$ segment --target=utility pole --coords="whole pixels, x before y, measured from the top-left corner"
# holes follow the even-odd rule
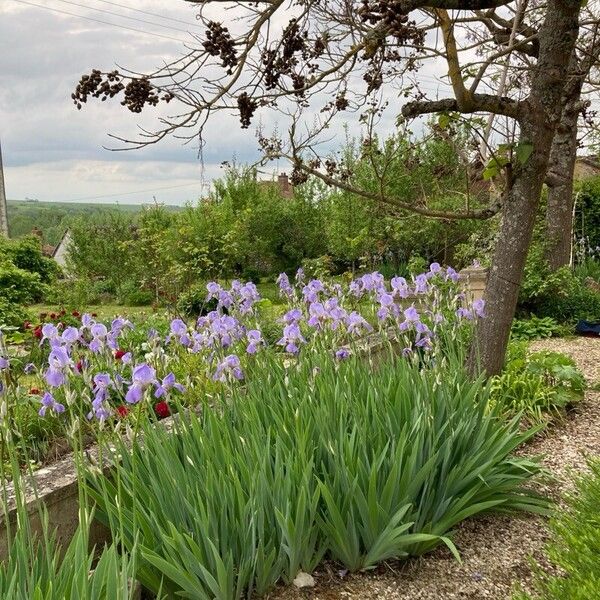
[[[4,179],[1,145],[0,146],[0,235],[5,235],[3,236],[8,237],[8,213]]]

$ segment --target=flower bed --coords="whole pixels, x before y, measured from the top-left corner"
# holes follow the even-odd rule
[[[141,417],[164,418],[174,410],[174,398],[180,396],[184,405],[195,405],[207,395],[261,374],[270,355],[297,359],[307,352],[327,350],[334,361],[344,360],[356,352],[361,339],[374,332],[382,339],[401,343],[402,352],[409,360],[426,361],[443,351],[449,336],[463,335],[466,323],[483,314],[483,303],[479,299],[468,305],[457,287],[458,273],[433,264],[428,272],[417,276],[410,283],[398,276],[386,282],[379,273],[370,273],[344,284],[317,280],[305,281],[300,271],[292,284],[284,273],[279,277],[278,284],[286,305],[279,318],[273,322],[270,302],[262,300],[254,283],[233,282],[228,289],[214,282],[208,284],[206,302],[215,308],[191,323],[180,317],[145,331],[122,317],[105,324],[88,314],[58,315],[51,321],[32,328],[33,343],[27,356],[9,356],[5,347],[0,352],[0,374],[3,412],[13,429],[21,430],[24,419],[32,430],[48,431],[55,437],[65,434],[84,436],[104,428],[127,429]],[[27,458],[27,435],[24,440],[24,462]]]

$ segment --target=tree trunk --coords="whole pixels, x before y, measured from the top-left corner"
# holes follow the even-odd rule
[[[553,185],[549,186],[546,213],[546,227],[547,245],[545,251],[546,259],[552,271],[570,264],[573,221],[573,184],[577,145],[577,117],[576,115],[569,129],[561,131],[565,122],[564,117],[556,134],[552,149],[552,154],[556,154],[555,159],[551,161],[551,170],[557,174],[560,179]]]
[[[468,365],[471,374],[477,373],[480,369],[489,375],[497,374],[502,369],[512,321],[515,311],[526,258],[531,239],[543,183],[546,175],[552,142],[561,113],[561,100],[569,64],[578,34],[578,18],[581,4],[575,0],[549,0],[544,21],[539,34],[540,47],[538,61],[533,75],[531,91],[520,119],[520,144],[532,143],[532,152],[525,164],[513,164],[514,174],[512,183],[506,194],[502,222],[484,296],[487,316],[479,322],[471,350]]]
[[[569,82],[566,87],[564,96],[565,102],[562,114],[552,144],[547,180],[548,186],[548,195],[546,215],[546,228],[547,242],[545,257],[552,271],[570,264],[573,221],[573,185],[577,146],[578,122],[581,94],[585,73],[578,67],[576,58],[572,58]]]

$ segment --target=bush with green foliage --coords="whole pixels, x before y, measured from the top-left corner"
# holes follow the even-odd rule
[[[522,414],[530,423],[544,423],[552,417],[560,417],[564,409],[584,396],[585,380],[572,358],[558,352],[544,351],[528,353],[526,342],[512,342],[508,349],[506,366],[503,372],[492,379],[492,400],[499,406],[501,411],[508,415]]]
[[[546,548],[546,556],[552,567],[552,572],[548,572],[539,567],[535,570],[535,594],[517,593],[513,600],[593,600],[600,597],[600,459],[596,457],[589,460],[589,472],[575,479],[575,492],[566,495],[566,508],[560,508],[550,523],[551,539]]]
[[[420,555],[443,542],[456,552],[448,536],[460,521],[485,511],[545,510],[546,503],[524,486],[539,469],[539,464],[510,453],[533,433],[519,431],[518,421],[502,422],[497,409],[488,406],[488,390],[481,380],[471,381],[458,368],[442,374],[379,356],[377,370],[356,357],[339,364],[312,355],[286,366],[277,361],[259,377],[225,395],[215,394],[200,415],[179,415],[173,435],[158,427],[143,427],[143,442],[134,442],[131,453],[117,442],[116,452],[123,455],[113,478],[90,474],[90,492],[99,509],[99,517],[110,526],[114,537],[127,549],[137,548],[140,553],[136,576],[148,589],[199,599],[237,599],[253,593],[263,594],[280,579],[290,582],[300,570],[311,572],[324,556],[352,570],[368,568],[386,559]],[[181,501],[173,502],[173,489]]]
[[[518,319],[514,320],[511,329],[511,338],[514,340],[533,340],[537,339],[563,335],[566,329],[551,317],[544,317],[542,318],[532,315],[526,319]]]
[[[26,316],[23,305],[38,301],[47,293],[48,285],[55,279],[59,272],[59,268],[54,261],[43,256],[39,240],[34,235],[16,240],[9,240],[0,236],[0,324],[15,326],[21,325]]]

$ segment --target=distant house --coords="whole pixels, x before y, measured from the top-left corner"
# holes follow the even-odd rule
[[[52,256],[57,263],[62,269],[66,269],[67,265],[67,257],[69,246],[71,242],[71,237],[70,230],[67,229],[64,233],[61,239],[56,247],[54,248]]]
[[[66,268],[67,261],[66,260],[68,251],[68,247],[71,241],[70,231],[68,229],[64,232],[62,237],[57,246],[43,243],[43,233],[39,228],[35,227],[31,230],[31,234],[37,237],[40,241],[41,250],[43,255],[49,258],[53,258],[62,269]]]
[[[264,189],[276,187],[284,198],[292,198],[294,194],[294,187],[289,180],[288,176],[285,172],[278,175],[277,180],[262,180],[257,183]]]

